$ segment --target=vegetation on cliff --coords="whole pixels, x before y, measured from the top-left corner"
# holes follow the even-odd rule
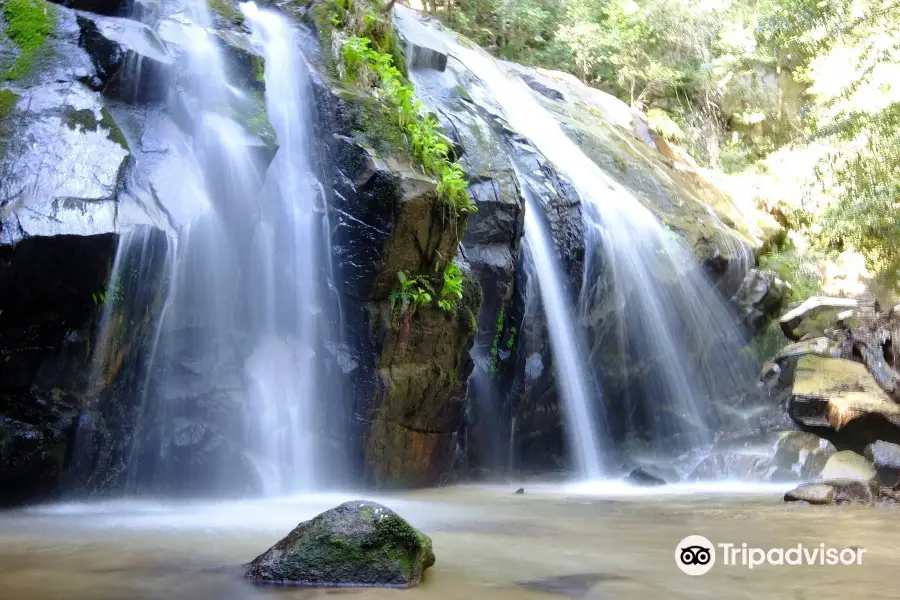
[[[529,0],[513,3],[503,0],[434,0],[425,7],[453,28],[504,58],[570,72],[586,83],[611,93],[643,112],[650,127],[663,138],[682,144],[701,165],[720,171],[712,174],[745,206],[768,213],[787,232],[766,247],[762,265],[773,268],[795,285],[794,297],[803,298],[827,286],[829,266],[848,250],[863,255],[869,273],[894,285],[900,264],[900,98],[900,2],[896,0],[726,0],[700,3],[689,0]]]
[[[18,48],[19,53],[13,65],[6,70],[3,77],[8,80],[19,80],[25,77],[31,72],[36,54],[42,47],[55,26],[55,16],[53,7],[44,0],[7,0],[2,7],[3,15],[6,22],[6,34]]]

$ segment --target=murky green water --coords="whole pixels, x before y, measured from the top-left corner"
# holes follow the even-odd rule
[[[654,599],[783,599],[799,600],[900,598],[900,515],[893,509],[784,505],[778,490],[748,491],[677,490],[649,493],[602,487],[590,494],[526,486],[526,495],[512,495],[513,486],[444,488],[393,496],[362,496],[388,505],[433,537],[437,562],[420,587],[410,590],[346,588],[322,589],[256,587],[241,579],[239,565],[250,560],[290,530],[295,524],[356,495],[334,495],[259,501],[184,504],[135,502],[56,505],[0,514],[0,598],[91,600],[157,599],[332,598],[348,597],[414,600],[567,598],[647,600]],[[763,566],[752,569],[718,564],[699,578],[685,575],[675,566],[675,544],[689,534],[704,535],[716,544],[727,542],[765,548],[797,546],[865,547],[862,566]]]

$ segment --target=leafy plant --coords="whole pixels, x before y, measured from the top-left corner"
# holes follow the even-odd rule
[[[433,288],[426,278],[419,276],[411,277],[406,272],[401,270],[397,274],[400,285],[399,289],[395,289],[389,296],[391,307],[396,309],[399,304],[401,314],[414,314],[417,308],[429,305],[433,300],[434,292]]]
[[[92,298],[96,307],[105,305],[108,301],[115,306],[122,302],[124,299],[124,292],[121,281],[117,281],[115,285],[110,289],[96,291],[92,293]]]
[[[463,298],[463,276],[459,268],[453,262],[449,262],[445,268],[443,274],[443,284],[438,302],[439,307],[446,312],[451,312],[455,307],[457,302]]]
[[[424,106],[416,97],[413,89],[394,64],[394,55],[374,49],[369,38],[353,36],[343,44],[342,53],[347,78],[354,82],[364,80],[363,74],[367,71],[374,73],[380,83],[378,93],[392,108],[398,124],[405,132],[412,154],[420,162],[424,172],[438,179],[437,195],[461,216],[478,210],[471,202],[467,192],[468,185],[461,167],[449,159],[450,145],[448,138],[441,132],[438,122],[428,115]]]

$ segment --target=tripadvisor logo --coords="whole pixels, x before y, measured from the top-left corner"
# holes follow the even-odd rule
[[[787,548],[774,548],[766,549],[748,546],[745,542],[741,544],[727,543],[713,544],[709,539],[698,535],[690,535],[679,542],[675,550],[675,562],[681,571],[692,576],[702,575],[710,571],[717,561],[717,548],[722,566],[738,566],[750,569],[763,565],[789,566],[810,565],[831,566],[842,565],[846,566],[862,564],[866,548],[850,547],[839,548],[826,547],[824,543],[814,546],[805,546],[801,544]]]

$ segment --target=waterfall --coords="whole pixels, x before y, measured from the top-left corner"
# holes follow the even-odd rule
[[[602,474],[600,444],[591,407],[595,404],[583,353],[579,348],[569,300],[566,296],[559,267],[556,263],[555,256],[549,236],[526,187],[526,201],[524,221],[525,239],[530,255],[534,273],[538,282],[553,353],[553,362],[563,401],[563,409],[572,452],[580,474],[590,479],[599,478]]]
[[[331,464],[320,452],[321,411],[317,361],[324,312],[318,291],[325,262],[320,185],[312,172],[309,153],[311,129],[309,75],[293,29],[283,16],[250,3],[242,5],[254,44],[265,60],[265,92],[254,85],[237,85],[204,0],[187,0],[179,16],[161,21],[158,29],[181,50],[179,62],[165,75],[178,85],[169,87],[165,114],[179,127],[156,127],[166,146],[181,145],[176,184],[151,189],[173,221],[168,290],[150,356],[129,476],[132,488],[196,493],[257,492],[272,495],[317,489]],[[270,162],[266,161],[267,146],[258,122],[264,113],[278,143]]]
[[[258,9],[254,3],[242,3],[241,8],[253,33],[253,41],[261,50],[265,60],[266,101],[268,115],[279,142],[279,150],[270,168],[262,199],[263,208],[260,232],[266,249],[261,255],[260,270],[267,274],[265,305],[275,312],[275,297],[292,299],[291,306],[285,307],[293,321],[286,336],[275,334],[273,321],[263,324],[264,339],[248,362],[248,372],[257,392],[247,405],[249,421],[255,424],[254,448],[275,469],[276,477],[265,482],[269,493],[313,489],[321,475],[317,470],[325,457],[316,455],[315,403],[319,397],[313,351],[320,336],[318,322],[322,313],[321,299],[315,282],[317,265],[327,260],[317,244],[323,231],[322,220],[316,209],[316,202],[321,186],[311,171],[308,153],[311,132],[309,75],[293,29],[279,12]],[[284,259],[292,267],[277,273],[276,268]],[[275,257],[284,252],[288,257]]]
[[[731,312],[694,257],[675,233],[669,230],[625,188],[612,179],[567,136],[551,114],[538,103],[523,82],[508,73],[491,56],[447,39],[448,52],[479,79],[483,89],[470,90],[476,101],[499,107],[510,128],[523,136],[572,183],[581,199],[585,234],[585,266],[581,293],[574,316],[565,315],[566,300],[553,297],[560,288],[559,275],[553,275],[550,244],[542,239],[535,215],[526,218],[526,237],[535,259],[561,391],[572,448],[578,448],[583,469],[587,466],[585,453],[595,452],[598,445],[586,404],[593,402],[582,383],[593,375],[603,383],[604,349],[612,344],[623,363],[649,361],[655,365],[638,378],[639,384],[614,399],[623,404],[627,421],[609,425],[641,434],[657,449],[682,449],[710,441],[719,417],[715,401],[748,385],[753,376],[740,349],[744,343]],[[572,328],[583,329],[601,325],[586,332],[592,346],[583,353],[578,352]],[[576,368],[579,360],[589,363],[582,379],[564,371]],[[535,203],[528,203],[526,215],[538,208]]]

